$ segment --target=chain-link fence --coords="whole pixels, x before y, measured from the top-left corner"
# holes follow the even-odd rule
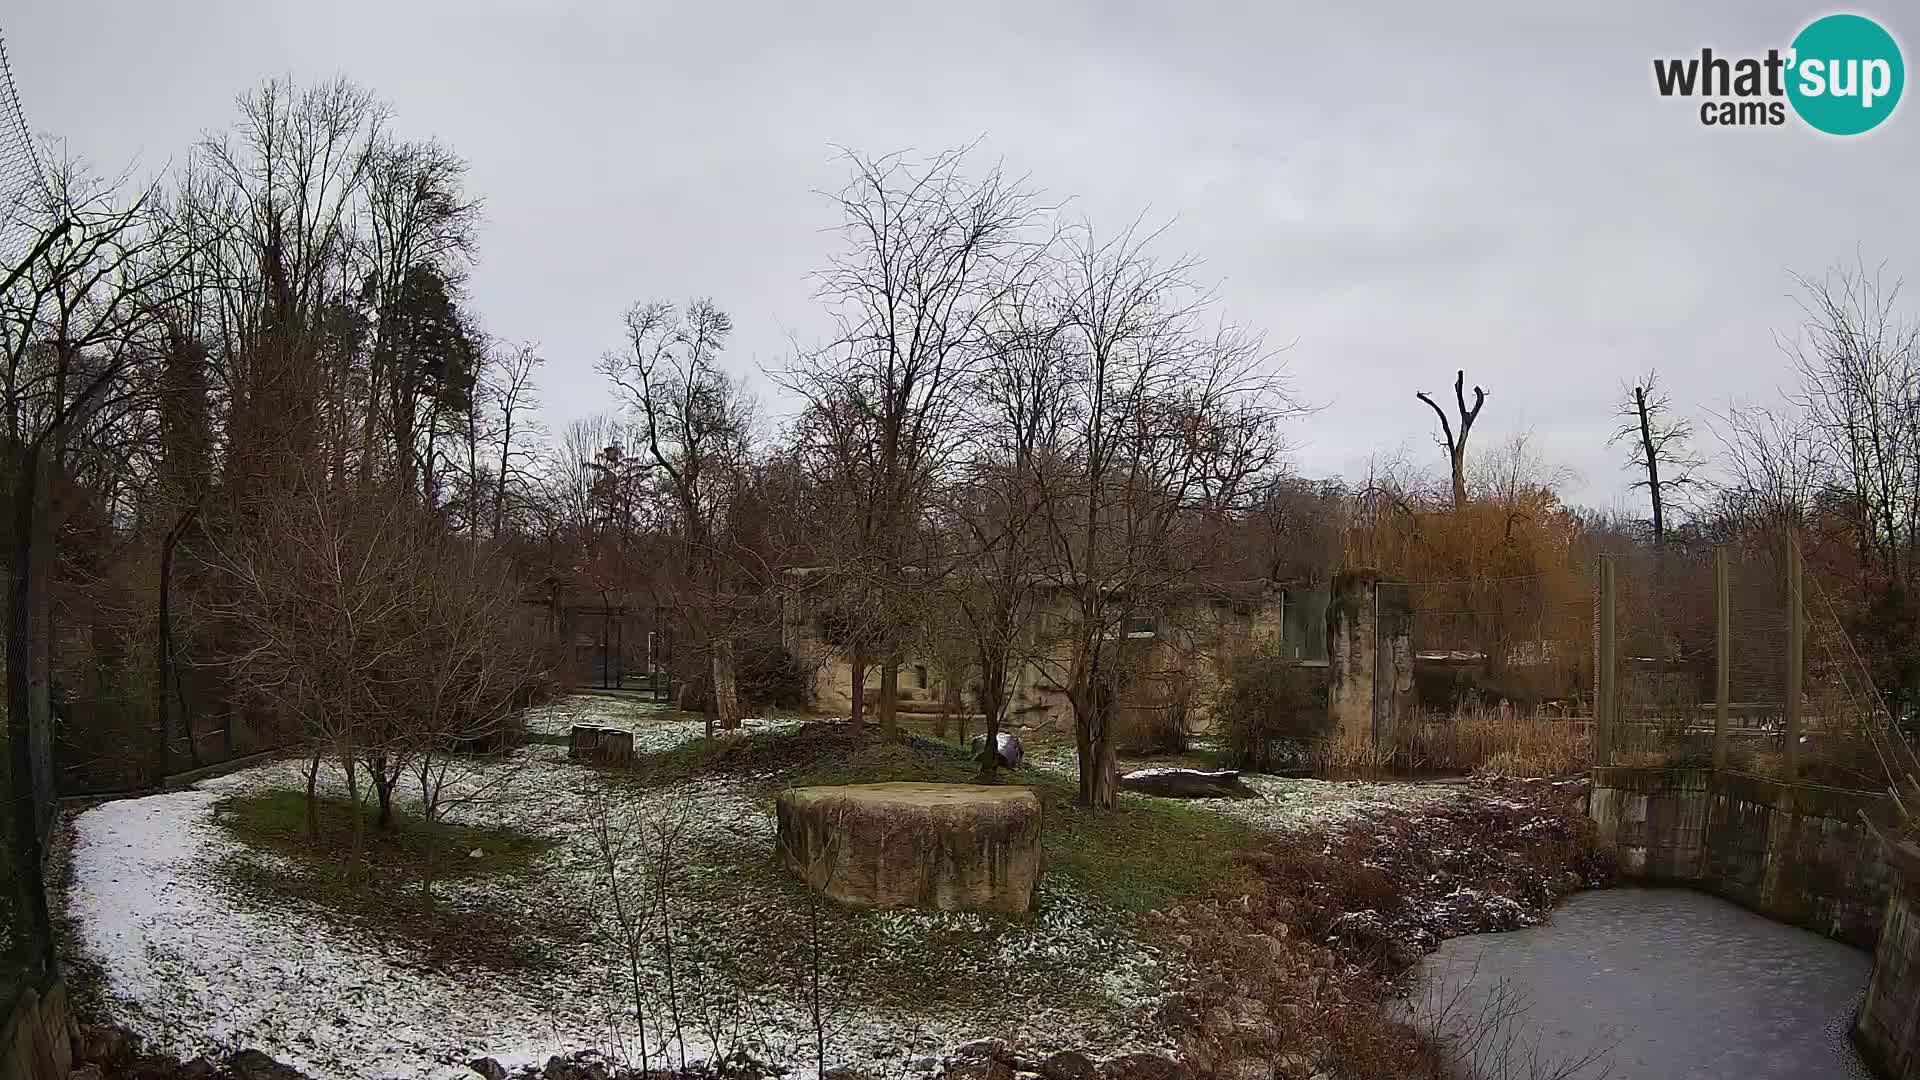
[[[28,218],[31,196],[42,180],[42,174],[28,125],[20,103],[7,58],[4,39],[0,37],[0,279],[13,270],[34,244],[35,233]]]
[[[1378,584],[1379,647],[1373,652],[1374,739],[1387,745],[1378,754],[1402,769],[1451,771],[1484,769],[1530,775],[1556,775],[1580,770],[1591,762],[1592,591],[1584,575],[1572,571],[1524,576]]]
[[[1569,572],[1518,577],[1382,584],[1383,596],[1407,612],[1414,694],[1421,714],[1443,715],[1494,707],[1566,717],[1585,714],[1590,681],[1592,596],[1583,575]]]
[[[1373,742],[1401,767],[1572,772],[1591,764],[1717,767],[1865,790],[1883,790],[1900,736],[1833,604],[1805,573],[1797,547],[1785,534],[1753,534],[1722,545],[1678,543],[1638,545],[1597,557],[1591,569],[1502,578],[1380,583],[1375,616],[1381,644],[1370,656]]]
[[[1616,764],[1718,767],[1869,790],[1885,788],[1884,739],[1897,737],[1836,612],[1805,574],[1799,548],[1785,533],[1755,534],[1721,545],[1669,544],[1603,556],[1596,570],[1595,715],[1602,723],[1601,761]]]
[[[53,790],[50,752],[52,701],[43,650],[24,648],[9,651],[27,661],[30,706],[26,713],[38,721],[14,725],[10,709],[0,767],[0,825],[6,838],[0,872],[8,879],[0,893],[0,1002],[10,1006],[25,989],[43,990],[53,973],[52,942],[40,857],[52,818]],[[41,172],[7,61],[4,39],[0,39],[0,281],[10,281],[36,243],[37,233],[28,217],[33,195],[41,180]],[[26,791],[12,781],[17,776],[27,776]],[[17,726],[27,734],[18,740],[11,731]],[[22,645],[32,642],[32,635],[23,635]]]

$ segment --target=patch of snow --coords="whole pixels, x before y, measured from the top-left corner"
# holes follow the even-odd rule
[[[200,783],[195,789],[103,804],[73,819],[72,879],[66,898],[81,952],[99,964],[119,1017],[157,1049],[187,1057],[251,1045],[321,1080],[405,1076],[450,1080],[467,1075],[466,1060],[489,1055],[511,1069],[586,1048],[633,1060],[637,1043],[625,956],[609,937],[602,854],[591,835],[599,814],[637,834],[667,822],[678,830],[685,882],[669,900],[683,939],[680,977],[705,985],[705,1005],[730,1019],[720,1046],[687,1024],[689,1061],[740,1048],[789,1067],[811,1062],[813,1031],[804,998],[767,979],[794,971],[737,973],[725,960],[764,943],[767,913],[793,900],[778,884],[746,897],[726,894],[742,867],[765,874],[774,850],[775,821],[745,781],[716,779],[645,790],[566,759],[564,747],[536,744],[502,758],[456,761],[447,778],[442,807],[449,820],[476,825],[509,825],[557,840],[529,875],[439,884],[435,903],[524,913],[531,928],[543,913],[572,912],[592,927],[573,940],[549,941],[553,971],[504,971],[451,962],[437,968],[318,909],[287,905],[264,910],[230,880],[235,859],[286,870],[286,860],[245,848],[215,821],[215,804],[233,794],[305,789],[306,762],[281,759]],[[1047,877],[1037,913],[1022,920],[922,911],[838,912],[859,939],[891,953],[940,941],[940,964],[959,965],[982,984],[1025,988],[968,1001],[899,1007],[861,994],[860,967],[840,971],[828,1021],[830,1061],[885,1073],[902,1053],[932,1053],[982,1035],[1010,1038],[1036,1051],[1166,1049],[1148,1031],[1146,1015],[1165,988],[1168,961],[1060,879]],[[701,736],[702,725],[635,717],[633,730],[659,748]],[[615,856],[622,876],[639,882],[648,856],[638,845]],[[672,1043],[656,1006],[646,1036],[655,1060]],[[328,794],[345,794],[344,777],[327,767],[316,782]],[[652,954],[642,958],[642,980],[657,988],[664,969]],[[404,805],[420,798],[418,779],[409,775],[394,795]],[[777,730],[798,721],[750,721],[749,730]],[[573,716],[604,714],[595,702]]]

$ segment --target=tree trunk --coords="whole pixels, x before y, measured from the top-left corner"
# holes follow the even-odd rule
[[[999,763],[997,741],[1004,704],[1005,657],[983,654],[980,705],[985,718],[985,751],[981,763],[982,776],[989,782],[996,776]]]
[[[45,647],[34,639],[47,627],[34,603],[35,562],[50,558],[51,552],[36,550],[36,501],[41,480],[41,460],[37,448],[18,451],[13,478],[13,537],[10,551],[6,651],[7,723],[12,820],[11,868],[16,890],[17,920],[13,931],[29,961],[53,965],[51,925],[44,887],[35,785],[34,718],[32,706],[36,653]]]
[[[306,783],[306,798],[305,809],[308,840],[317,842],[319,835],[319,829],[317,803],[317,776],[322,760],[321,752],[316,750],[310,759],[308,765]]]
[[[1091,809],[1112,809],[1116,800],[1116,769],[1111,727],[1112,696],[1104,686],[1083,678],[1071,697],[1075,712],[1077,749],[1079,757],[1079,801]]]
[[[1658,468],[1658,455],[1652,434],[1645,387],[1636,387],[1634,392],[1642,443],[1642,448],[1648,476],[1648,485],[1651,503],[1652,523],[1656,547],[1663,545],[1665,535],[1662,496]]]
[[[880,731],[883,738],[891,740],[897,737],[897,716],[898,680],[900,661],[898,656],[891,656],[882,664],[878,706]]]
[[[956,670],[949,670],[945,675],[945,683],[940,711],[935,719],[935,733],[938,738],[946,739],[949,723],[962,711],[961,692],[961,673]]]
[[[1453,506],[1457,510],[1464,508],[1467,502],[1467,494],[1464,457],[1465,453],[1465,442],[1463,437],[1450,453]]]
[[[864,647],[856,645],[852,650],[849,657],[851,690],[850,723],[853,733],[857,736],[863,734],[865,707],[864,693],[866,672],[868,665]]]
[[[378,807],[376,826],[383,831],[392,829],[394,822],[392,811],[392,792],[397,780],[397,773],[389,773],[387,755],[383,752],[371,756],[368,762]]]
[[[733,640],[725,634],[719,634],[711,642],[711,695],[720,727],[725,730],[737,730],[743,713],[738,694],[735,649]]]
[[[175,662],[171,599],[172,581],[176,548],[182,534],[200,510],[197,502],[172,525],[164,536],[160,554],[156,653],[157,675],[156,701],[160,743],[158,765],[160,779],[164,780],[170,769],[172,747],[175,736],[172,706],[177,701],[180,706],[181,723],[187,728],[187,746],[191,765],[197,768],[202,764],[185,707],[184,697],[179,688]]]

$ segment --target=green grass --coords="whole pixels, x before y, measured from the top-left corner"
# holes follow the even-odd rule
[[[310,909],[412,951],[432,967],[455,959],[504,971],[543,967],[548,953],[539,938],[578,933],[565,913],[501,912],[470,896],[457,906],[436,895],[434,887],[447,882],[468,882],[532,875],[538,858],[554,845],[553,840],[516,830],[425,821],[397,807],[392,828],[380,829],[372,806],[360,807],[362,833],[358,860],[353,855],[353,807],[343,798],[322,798],[318,804],[318,837],[308,835],[305,795],[293,790],[227,797],[215,805],[214,820],[249,850],[279,857],[268,861],[238,854],[225,865],[227,878],[267,911],[287,907]]]
[[[1030,786],[1043,798],[1043,844],[1046,872],[1065,875],[1089,898],[1125,912],[1145,912],[1206,893],[1236,873],[1232,853],[1251,843],[1250,827],[1209,810],[1167,800],[1124,797],[1114,810],[1091,811],[1074,803],[1077,788],[1072,778],[1030,767],[999,771],[995,782]],[[637,760],[633,777],[645,785],[672,783],[715,774],[750,775],[760,782],[760,796],[769,803],[786,787],[891,782],[979,783],[979,767],[959,745],[911,735],[889,742],[873,731],[857,741],[846,728],[815,725],[797,732],[696,740]]]
[[[396,806],[392,828],[380,829],[374,806],[361,807],[363,868],[351,864],[352,809],[345,798],[320,798],[318,805],[319,843],[307,835],[306,799],[302,792],[282,790],[259,794],[228,797],[215,806],[215,820],[252,848],[282,855],[316,876],[349,878],[364,869],[380,873],[400,872],[413,877],[421,876],[431,854],[437,880],[460,880],[503,874],[527,874],[534,860],[554,845],[550,839],[508,828],[482,828],[439,821],[429,824],[417,815]]]

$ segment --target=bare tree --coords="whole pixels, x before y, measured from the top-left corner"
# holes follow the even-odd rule
[[[0,404],[5,411],[8,565],[6,684],[16,880],[23,906],[40,928],[47,926],[44,896],[40,894],[39,837],[52,805],[52,620],[49,591],[65,505],[56,499],[56,484],[90,443],[112,437],[151,401],[159,324],[156,312],[169,300],[181,251],[169,243],[169,222],[156,212],[158,193],[153,187],[128,193],[62,155],[44,180],[25,216],[37,232],[31,260],[10,270],[0,301]]]
[[[1456,373],[1454,389],[1460,429],[1456,435],[1445,411],[1424,391],[1416,392],[1416,397],[1427,404],[1436,415],[1441,426],[1440,436],[1436,441],[1447,452],[1452,480],[1453,500],[1455,508],[1465,506],[1467,499],[1467,444],[1471,428],[1481,411],[1487,394],[1480,386],[1473,387],[1474,401],[1470,408],[1466,403],[1464,391],[1464,369]]]
[[[1211,304],[1190,285],[1191,262],[1159,262],[1145,250],[1152,238],[1130,230],[1107,242],[1085,226],[1070,234],[1058,258],[1051,309],[1059,313],[1058,410],[1046,421],[1047,444],[1033,457],[1046,534],[1048,584],[1067,604],[1060,676],[1074,708],[1082,803],[1110,808],[1116,796],[1114,718],[1140,656],[1142,625],[1176,582],[1193,578],[1214,553],[1201,540],[1214,520],[1242,509],[1280,462],[1283,449],[1275,421],[1298,406],[1286,395],[1259,336],[1204,321]]]
[[[990,777],[998,766],[997,737],[1022,669],[1035,645],[1034,622],[1047,589],[1043,571],[1049,548],[1043,518],[1046,490],[1042,478],[1052,466],[1068,401],[1059,373],[1068,358],[1062,353],[1069,338],[1060,323],[1037,309],[1038,291],[1023,288],[1003,297],[1001,314],[988,336],[986,355],[969,376],[968,450],[951,479],[936,492],[940,521],[955,545],[944,590],[973,655],[971,665],[948,664],[949,708],[959,705],[958,677],[969,665],[978,676],[978,709],[984,717],[986,748],[981,760],[983,772]]]
[[[1799,334],[1783,343],[1801,378],[1796,399],[1816,443],[1823,485],[1845,499],[1856,526],[1856,539],[1862,560],[1888,579],[1905,583],[1913,579],[1915,558],[1920,555],[1920,411],[1913,404],[1920,396],[1920,323],[1901,307],[1902,281],[1885,279],[1883,272],[1859,267],[1834,272],[1821,279],[1798,277],[1805,316]]]
[[[917,163],[899,154],[875,159],[848,153],[853,178],[834,199],[842,213],[845,248],[819,276],[821,296],[839,327],[834,342],[805,356],[780,378],[807,403],[811,418],[798,427],[809,451],[845,490],[852,519],[836,561],[846,608],[874,614],[849,641],[855,725],[860,725],[868,666],[877,658],[883,671],[879,705],[882,732],[893,734],[901,622],[885,614],[887,602],[929,573],[922,531],[926,497],[953,462],[969,375],[984,354],[986,333],[1003,300],[1031,276],[1044,252],[1043,209],[1027,184],[992,167],[976,179],[966,175],[967,146]]]
[[[1689,419],[1673,417],[1671,399],[1658,385],[1657,371],[1650,371],[1637,384],[1624,389],[1624,400],[1615,413],[1623,421],[1610,440],[1609,445],[1626,442],[1631,448],[1627,467],[1644,475],[1630,486],[1648,492],[1655,545],[1664,545],[1667,533],[1667,515],[1677,496],[1699,485],[1696,472],[1703,463],[1690,450],[1694,429]]]
[[[545,361],[535,344],[526,343],[515,346],[501,346],[490,353],[487,383],[496,415],[493,427],[495,484],[493,494],[490,536],[498,540],[506,528],[509,511],[523,495],[534,453],[528,442],[541,431],[530,415],[537,415],[540,405],[534,378]]]
[[[681,311],[666,303],[637,304],[627,313],[627,352],[604,356],[599,365],[631,411],[638,412],[647,461],[672,506],[667,521],[674,537],[684,602],[674,605],[686,615],[693,640],[689,644],[709,675],[706,713],[710,732],[716,719],[723,729],[737,728],[742,712],[737,689],[733,632],[727,613],[733,581],[723,532],[731,504],[749,462],[753,404],[743,387],[719,370],[718,358],[732,329],[731,319],[710,300],[697,300]]]
[[[1716,502],[1712,518],[1739,529],[1772,529],[1802,523],[1822,480],[1815,434],[1804,416],[1759,406],[1735,407],[1713,417],[1712,430],[1722,449],[1720,461],[1727,474],[1715,494]]]

